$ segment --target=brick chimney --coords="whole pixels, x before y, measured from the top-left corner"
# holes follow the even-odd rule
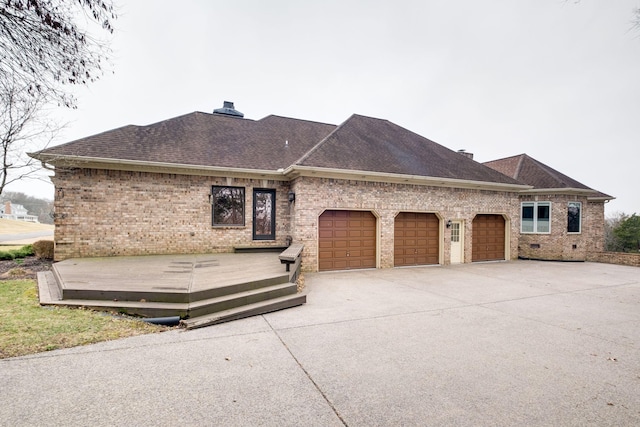
[[[457,151],[459,152],[458,153],[472,160],[474,156],[473,153],[468,152],[467,153],[465,149],[461,149]]]

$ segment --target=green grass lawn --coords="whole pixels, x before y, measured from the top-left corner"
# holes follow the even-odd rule
[[[82,309],[73,309],[57,307],[43,307],[39,305],[37,294],[37,286],[34,280],[8,280],[0,282],[0,344],[0,359],[77,346],[131,336],[166,331],[168,327],[153,325],[134,319]]]

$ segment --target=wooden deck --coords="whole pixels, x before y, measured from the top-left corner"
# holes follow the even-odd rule
[[[39,274],[40,304],[49,305],[82,306],[103,310],[110,310],[147,317],[180,316],[183,320],[231,310],[234,318],[242,317],[238,310],[244,306],[251,306],[252,314],[260,314],[261,304],[268,306],[269,300],[280,308],[286,308],[289,297],[295,306],[304,303],[307,298],[296,293],[295,278],[299,271],[299,263],[289,273],[281,263],[277,253],[233,253],[186,255],[159,255],[149,256],[70,259],[53,264],[53,271]],[[205,326],[206,322],[199,321],[198,326]]]

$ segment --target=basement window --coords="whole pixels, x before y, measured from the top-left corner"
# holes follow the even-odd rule
[[[216,186],[212,186],[211,200],[212,206],[212,226],[245,226],[245,187]]]
[[[550,220],[551,202],[523,202],[521,205],[521,233],[546,234],[550,234]]]
[[[567,233],[581,233],[581,202],[568,202],[567,229]]]

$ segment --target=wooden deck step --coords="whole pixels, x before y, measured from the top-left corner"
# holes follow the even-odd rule
[[[214,298],[196,301],[192,302],[189,306],[189,313],[190,317],[196,317],[235,308],[235,307],[248,305],[297,293],[297,285],[294,283],[287,282],[281,284],[255,289]]]
[[[244,306],[249,306],[296,295],[297,289],[296,284],[288,282],[244,291],[196,301],[190,303],[186,302],[171,302],[149,301],[143,299],[130,301],[122,300],[87,299],[61,299],[54,276],[51,272],[42,272],[37,275],[41,305],[53,305],[73,307],[84,307],[104,311],[111,311],[131,315],[146,317],[163,317],[178,316],[182,318],[189,317],[198,317],[218,312],[222,312],[235,309]]]
[[[194,329],[239,319],[276,311],[301,305],[306,303],[306,293],[302,292],[247,305],[242,306],[202,316],[181,320],[180,325],[187,329]]]

